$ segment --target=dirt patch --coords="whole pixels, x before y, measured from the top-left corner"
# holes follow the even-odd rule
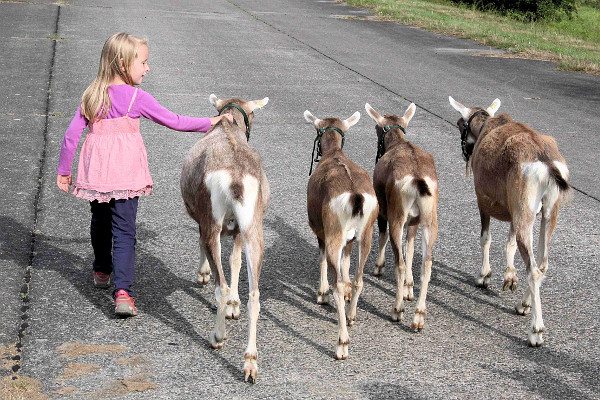
[[[132,367],[140,366],[148,363],[148,360],[144,357],[140,355],[136,355],[136,356],[129,358],[120,358],[116,360],[117,363],[124,364],[128,365]]]
[[[13,359],[18,353],[16,346],[12,345],[13,346],[0,347],[0,352],[1,368],[3,369],[10,370],[12,373],[12,368],[15,363]]]
[[[73,387],[66,387],[52,392],[53,395],[57,395],[64,396],[71,395],[76,393],[80,391],[79,390]]]
[[[127,394],[135,392],[142,392],[157,389],[158,385],[149,381],[147,376],[144,374],[139,374],[129,377],[109,382],[104,388],[90,395],[90,399],[110,399],[127,395]]]
[[[63,354],[61,354],[60,358],[72,358],[84,355],[91,354],[111,354],[118,353],[126,351],[125,347],[118,345],[97,345],[78,343],[64,343],[56,348],[56,350]]]
[[[82,376],[87,375],[95,371],[100,370],[100,366],[94,364],[74,363],[70,363],[65,366],[62,375],[57,379],[62,380],[66,380],[71,379]]]
[[[41,384],[38,380],[24,376],[17,376],[15,380],[12,376],[6,376],[0,380],[0,398],[6,400],[43,400],[48,398],[48,395],[40,392]]]

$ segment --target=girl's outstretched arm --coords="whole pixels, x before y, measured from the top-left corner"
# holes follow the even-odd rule
[[[178,131],[195,132],[207,132],[213,124],[212,119],[207,117],[199,118],[184,116],[176,114],[164,107],[151,95],[139,88],[136,99],[133,104],[129,115],[133,117],[140,115],[153,121],[159,124]]]

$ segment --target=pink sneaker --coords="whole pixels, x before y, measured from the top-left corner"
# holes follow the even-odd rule
[[[106,274],[101,272],[94,272],[94,286],[97,288],[108,288],[110,285],[110,274]]]
[[[137,316],[137,309],[135,306],[135,301],[126,291],[121,289],[122,290],[117,291],[115,298],[115,314],[118,316],[126,317]]]

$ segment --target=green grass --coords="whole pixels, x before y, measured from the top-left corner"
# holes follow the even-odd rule
[[[383,20],[391,20],[444,34],[475,40],[483,44],[507,50],[507,56],[557,61],[559,69],[583,72],[600,76],[600,10],[598,5],[588,1],[578,7],[578,11],[574,18],[560,21],[534,22],[523,22],[509,17],[487,12],[481,12],[469,6],[457,6],[445,0],[344,0],[350,6],[372,9],[376,17]]]

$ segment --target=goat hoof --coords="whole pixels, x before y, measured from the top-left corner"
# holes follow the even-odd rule
[[[327,293],[318,292],[317,299],[317,304],[321,305],[325,305],[329,304],[329,295],[328,291]]]
[[[403,306],[400,310],[396,309],[395,307],[393,311],[392,310],[391,318],[393,322],[399,322],[403,317],[405,310],[405,309]]]
[[[226,338],[226,334],[224,338],[218,338],[216,333],[214,331],[212,334],[211,332],[210,341],[211,347],[214,349],[220,349],[223,347],[223,343]]]
[[[258,369],[257,366],[257,355],[255,354],[253,355],[245,354],[245,364],[244,369],[245,381],[255,384],[257,380]]]
[[[244,370],[245,376],[245,381],[254,384],[256,384],[257,380],[257,371],[255,370],[246,369]]]
[[[515,312],[516,310],[517,314],[522,315],[524,316],[529,314],[530,312],[530,307],[529,305],[519,304],[516,306],[515,307]]]
[[[480,277],[477,282],[476,286],[485,289],[487,289],[489,285],[489,279],[487,279],[484,277]]]
[[[373,273],[373,276],[377,276],[378,277],[382,276],[384,271],[385,265],[386,264],[380,265],[382,266],[375,265]]]
[[[240,314],[239,310],[236,314],[234,311],[231,311],[227,310],[225,315],[226,319],[233,320],[238,320],[239,318]]]
[[[513,292],[515,292],[517,288],[517,282],[516,278],[508,278],[510,279],[506,279],[503,286],[503,291],[507,291],[509,289]]]
[[[423,330],[424,326],[424,318],[426,314],[426,310],[421,310],[417,309],[419,310],[415,310],[415,313],[411,327],[415,332],[419,332]]]
[[[544,341],[541,332],[537,333],[534,332],[530,332],[528,338],[528,344],[532,347],[540,347],[543,345]]]
[[[199,273],[197,279],[197,283],[202,286],[207,285],[210,281],[210,272],[209,274],[205,274]]]
[[[347,318],[347,325],[348,327],[352,327],[355,323],[355,318]]]
[[[231,319],[236,320],[240,317],[239,301],[228,301],[226,307],[225,315],[226,319]]]
[[[348,356],[348,346],[347,344],[343,344],[339,343],[336,349],[336,354],[335,358],[338,360],[346,360]]]

